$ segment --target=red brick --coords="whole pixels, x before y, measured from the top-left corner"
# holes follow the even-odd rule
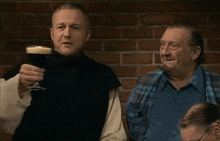
[[[160,41],[158,40],[140,40],[142,41],[138,41],[138,50],[147,51],[156,51],[154,50],[158,51],[160,47]]]
[[[136,50],[136,47],[137,41],[131,40],[128,40],[124,41],[108,41],[104,42],[104,46],[106,51],[131,51]]]
[[[171,22],[171,15],[167,14],[148,14],[140,17],[141,19],[141,24],[148,25],[159,25],[170,24]]]
[[[161,68],[161,66],[142,66],[144,67],[140,67],[139,72],[139,76],[141,76],[145,75],[145,74],[150,72],[153,71],[154,71]]]
[[[30,13],[49,13],[53,12],[51,7],[51,3],[47,2],[43,2],[39,3],[34,2],[32,3],[19,3],[19,9],[21,12]]]
[[[32,15],[17,14],[13,13],[15,14],[7,14],[3,15],[4,17],[4,24],[8,26],[34,26],[35,24],[35,17]]]
[[[132,89],[136,86],[137,82],[137,79],[122,79],[121,82],[122,85],[122,89]]]
[[[155,34],[155,38],[161,38],[166,29],[167,28],[155,28],[154,30]]]
[[[209,66],[207,66],[207,70],[212,71],[210,72],[214,72],[220,74],[220,66],[218,65],[213,65],[215,66],[211,65]]]
[[[208,16],[207,14],[201,14],[195,13],[197,14],[190,14],[192,13],[184,15],[180,13],[181,14],[172,14],[171,17],[171,23],[180,22],[189,21],[194,24],[197,25],[206,25],[209,17]]]
[[[91,39],[96,38],[103,39],[110,38],[112,39],[121,37],[120,36],[120,30],[115,28],[98,28],[90,30],[92,31],[91,37],[90,37]]]
[[[5,41],[3,44],[5,48],[5,51],[8,52],[21,52],[25,53],[26,47],[29,45],[36,45],[47,46],[52,48],[53,46],[51,42],[52,41],[41,41],[35,40],[33,41]]]
[[[137,16],[131,15],[108,15],[104,16],[90,16],[90,20],[91,26],[126,26],[137,25],[138,21],[138,20]]]
[[[111,67],[118,78],[119,77],[136,77],[137,75],[137,67],[135,66],[111,66]]]
[[[154,2],[139,2],[133,1],[135,2],[122,2],[118,4],[118,11],[124,13],[124,12],[129,13],[138,13],[153,12],[154,10]]]
[[[210,1],[208,2],[199,2],[195,3],[196,8],[195,6],[196,13],[197,12],[220,12],[220,7],[219,9],[220,5],[220,2],[218,1],[219,2],[214,2]]]
[[[127,141],[131,141],[130,133],[129,128],[128,130],[126,127],[125,132],[127,136]]]
[[[2,79],[2,76],[8,72],[13,69],[14,66],[9,66],[11,67],[7,66],[0,66],[0,76]]]
[[[133,39],[140,38],[152,38],[153,36],[153,29],[147,28],[142,28],[140,29],[126,29],[122,30],[123,32],[123,38]]]
[[[201,33],[203,38],[215,38],[220,37],[220,27],[203,27],[205,28],[200,28]]]
[[[1,52],[0,57],[0,65],[14,65],[20,62],[21,61],[20,56],[19,56],[15,54],[2,54]]]
[[[51,39],[46,40],[38,39],[37,40],[33,40],[31,43],[35,45],[40,45],[49,47],[53,48],[53,44]]]
[[[88,41],[84,46],[85,50],[88,51],[101,51],[102,49],[102,41]]]
[[[210,63],[215,64],[220,62],[220,53],[205,53],[205,63]]]
[[[122,116],[126,116],[126,105],[122,103],[121,106]]]
[[[218,14],[212,13],[214,14],[210,14],[209,17],[209,22],[211,25],[215,24],[213,25],[217,24],[217,26],[220,22],[220,14]]]
[[[106,63],[111,64],[120,63],[120,54],[116,53],[87,53],[88,57],[89,57],[93,59],[98,62],[102,63]]]
[[[219,44],[220,46],[220,39],[208,39],[207,42],[207,50],[210,51],[220,51]]]
[[[1,10],[0,11],[5,13],[6,12],[18,12],[17,7],[17,3],[15,2],[0,2],[0,6]]]
[[[118,11],[117,5],[113,4],[114,3],[104,2],[89,2],[88,3],[84,3],[80,4],[83,5],[88,13],[117,13]]]
[[[159,12],[163,13],[168,12],[195,12],[195,4],[191,2],[177,2],[168,1],[164,2],[155,2],[155,12]]]
[[[155,63],[161,63],[160,54],[161,53],[155,53]]]
[[[47,14],[49,15],[37,15],[35,18],[36,22],[35,25],[42,26],[47,26],[51,27],[52,25],[51,26],[52,20],[51,22],[52,16],[52,14]]]
[[[4,52],[6,50],[5,47],[5,41],[0,40],[0,52]]]
[[[125,104],[127,101],[130,95],[131,91],[120,91],[119,94],[120,102],[123,104]]]
[[[51,9],[53,12],[59,7],[62,5],[68,3],[66,2],[58,2],[60,1],[51,3],[50,8],[51,6]]]
[[[26,46],[35,44],[30,41],[6,41],[4,44],[5,48],[6,46],[6,51],[9,52],[25,52]]]
[[[21,33],[19,29],[15,27],[11,28],[0,28],[0,39],[20,39],[21,37]]]
[[[21,32],[23,40],[24,39],[32,39],[36,38],[41,39],[48,39],[52,38],[50,36],[50,30],[49,28],[41,27],[35,27],[31,28],[23,28]]]
[[[135,64],[133,63],[140,64],[148,64],[152,63],[152,53],[138,53],[136,54],[123,54],[122,61],[122,63],[127,64]]]
[[[126,117],[124,115],[122,118],[123,125],[125,130],[128,129],[127,120],[126,122]]]

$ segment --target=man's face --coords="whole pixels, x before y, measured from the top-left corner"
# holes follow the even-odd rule
[[[182,140],[183,141],[216,141],[218,140],[215,135],[210,132],[209,130],[207,131],[206,131],[202,128],[197,127],[192,125],[189,125],[189,126],[183,129],[180,129]]]
[[[87,32],[86,27],[85,18],[83,14],[80,10],[74,9],[62,9],[58,11],[57,11],[54,17],[54,22],[52,28],[50,29],[51,33],[51,38],[53,42],[54,46],[54,49],[58,52],[63,55],[70,56],[77,56],[82,51],[83,45],[89,39],[90,33]]]
[[[190,46],[190,33],[187,29],[183,28],[167,28],[163,35],[161,39],[160,53],[161,61],[163,65],[165,70],[174,70],[187,71],[188,68],[196,64],[194,63],[195,59],[193,56],[195,54],[191,51]]]

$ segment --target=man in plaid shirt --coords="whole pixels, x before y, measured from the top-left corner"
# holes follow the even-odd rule
[[[219,105],[220,91],[220,76],[216,74],[207,71],[200,67],[200,63],[204,62],[203,55],[203,50],[204,46],[202,37],[195,27],[187,23],[178,23],[168,26],[161,39],[160,54],[162,65],[162,69],[151,72],[141,77],[138,81],[138,83],[132,92],[127,102],[126,113],[128,123],[130,132],[131,140],[140,141],[180,141],[181,137],[178,125],[180,119],[187,109],[197,102],[204,101]]]

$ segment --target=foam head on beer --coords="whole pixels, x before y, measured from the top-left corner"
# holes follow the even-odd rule
[[[33,46],[35,47],[31,46],[27,46],[29,47],[26,47],[26,53],[31,54],[50,54],[52,49],[48,47],[42,46]]]

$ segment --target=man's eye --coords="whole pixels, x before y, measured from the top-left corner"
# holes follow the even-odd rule
[[[170,48],[174,50],[179,48],[179,46],[175,44],[171,44],[170,47]]]
[[[164,43],[160,43],[161,46],[164,46],[166,44]]]
[[[79,29],[79,27],[74,26],[73,29]]]
[[[163,49],[166,44],[166,43],[161,42],[160,45],[160,49]]]
[[[64,29],[64,26],[59,26],[56,28],[60,29]]]
[[[171,46],[175,46],[174,47],[178,45],[174,44],[171,44]]]

